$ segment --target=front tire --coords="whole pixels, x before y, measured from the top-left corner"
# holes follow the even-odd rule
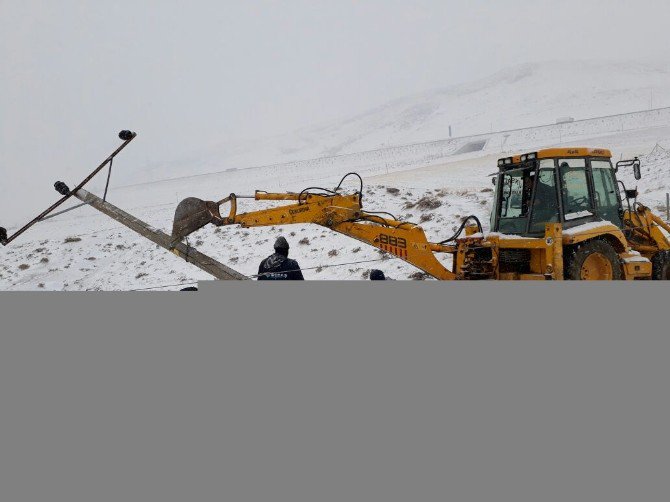
[[[661,251],[654,255],[652,259],[652,280],[670,280],[670,251]]]
[[[600,239],[594,239],[575,246],[569,255],[566,265],[565,272],[565,278],[569,280],[623,280],[623,273],[618,253],[607,241]]]

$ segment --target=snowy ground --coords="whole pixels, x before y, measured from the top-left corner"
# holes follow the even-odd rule
[[[482,151],[458,154],[459,149],[477,138],[464,138],[344,156],[217,173],[129,186],[112,188],[110,201],[155,226],[170,231],[175,206],[187,195],[216,200],[229,193],[250,194],[257,189],[272,191],[299,191],[308,186],[334,187],[342,175],[352,170],[360,171],[365,180],[364,205],[366,209],[388,211],[407,220],[421,223],[430,240],[439,241],[451,235],[465,215],[475,214],[488,226],[492,195],[490,174],[496,171],[496,160],[502,156],[559,144],[610,148],[616,157],[641,156],[644,178],[637,184],[630,173],[620,173],[628,186],[639,184],[642,201],[659,212],[665,205],[665,193],[670,191],[670,113],[661,111],[585,122],[563,126],[535,128],[517,131],[506,138],[490,135]],[[205,279],[209,276],[92,209],[85,207],[39,224],[8,247],[0,248],[0,290],[131,290],[149,288],[159,290],[180,289],[174,284],[186,284]],[[272,252],[273,239],[284,234],[292,245],[291,256],[299,261],[307,279],[364,279],[370,268],[381,268],[390,278],[407,279],[415,276],[417,269],[397,259],[388,259],[373,248],[313,225],[295,225],[279,228],[242,229],[238,227],[206,227],[190,237],[191,244],[248,276],[256,273],[259,261]],[[264,203],[242,200],[239,212],[263,207]],[[435,201],[433,210],[414,205],[426,196]],[[388,192],[389,187],[400,189],[397,194]],[[558,139],[556,127],[562,127]]]

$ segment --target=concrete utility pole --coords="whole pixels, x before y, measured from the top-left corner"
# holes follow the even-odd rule
[[[173,248],[171,236],[157,229],[93,194],[81,188],[75,192],[73,196],[153,242],[163,248],[168,250],[183,259],[220,280],[248,280],[249,278],[226,266],[214,259],[181,242],[176,243]]]

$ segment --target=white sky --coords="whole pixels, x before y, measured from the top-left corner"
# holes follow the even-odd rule
[[[307,1],[152,0],[74,1],[0,0],[0,206],[0,222],[19,223],[14,215],[36,213],[58,197],[51,187],[58,178],[73,184],[99,163],[118,143],[115,132],[126,127],[141,133],[119,161],[127,170],[174,157],[223,140],[279,134],[306,125],[353,114],[407,94],[479,78],[517,63],[562,59],[668,60],[670,5],[667,1],[573,0],[535,0],[467,1],[433,0]]]

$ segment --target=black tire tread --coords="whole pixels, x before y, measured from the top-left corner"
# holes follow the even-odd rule
[[[652,280],[667,280],[666,273],[667,275],[667,267],[670,266],[670,251],[664,250],[666,251],[660,251],[652,257]]]
[[[611,244],[603,239],[593,239],[581,243],[571,248],[566,254],[564,272],[564,276],[566,280],[581,280],[581,268],[583,263],[589,255],[595,252],[600,253],[608,258],[612,264],[613,276],[613,280],[621,280],[624,278],[620,259],[618,254]]]

